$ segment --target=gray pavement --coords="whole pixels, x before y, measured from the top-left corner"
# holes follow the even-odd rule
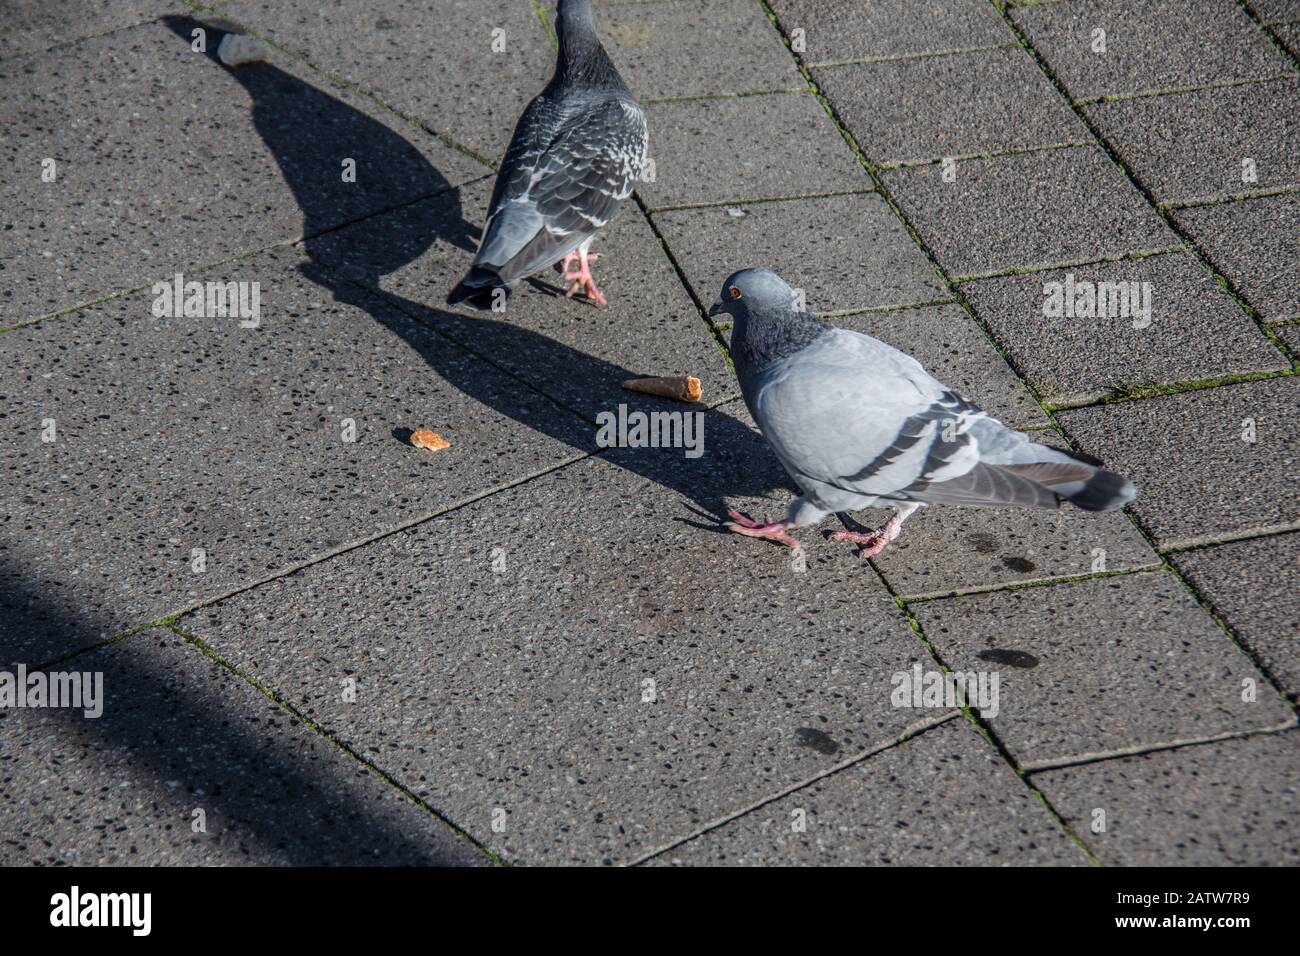
[[[519,287],[504,316],[443,305],[474,251],[498,160],[522,107],[550,76],[554,54],[547,0],[441,0],[431,3],[19,1],[0,9],[0,152],[11,171],[0,210],[0,666],[103,675],[103,710],[0,707],[0,864],[533,864],[1294,865],[1299,861],[1296,360],[1300,350],[1300,174],[1295,163],[1298,7],[1290,0],[990,2],[986,0],[666,0],[594,3],[606,47],[648,109],[655,172],[597,243],[605,309],[566,299],[551,272]],[[883,520],[865,512],[801,532],[799,553],[726,533],[718,525],[728,506],[759,516],[783,512],[794,491],[745,411],[727,358],[728,329],[703,315],[727,272],[760,263],[780,270],[819,313],[909,351],[970,399],[1043,440],[1103,458],[1143,491],[1123,513],[926,510],[869,563],[826,534]],[[600,447],[598,416],[624,412],[698,412],[702,448]],[[182,281],[258,284],[258,316],[159,314],[156,285]],[[694,408],[622,390],[624,378],[685,373],[701,378],[705,400]],[[214,46],[232,28],[267,40],[269,63],[223,67]],[[1055,314],[1046,305],[1052,285],[1103,292]],[[451,441],[437,454],[410,445],[418,427]]]

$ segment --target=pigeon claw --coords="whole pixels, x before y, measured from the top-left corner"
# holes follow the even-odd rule
[[[573,282],[566,292],[566,298],[572,298],[581,292],[587,300],[601,306],[607,305],[607,301],[589,276],[584,280],[580,279]]]
[[[728,509],[728,515],[734,520],[724,523],[726,527],[736,533],[751,537],[764,538],[777,541],[793,549],[798,549],[802,546],[786,532],[794,525],[785,521],[759,523],[735,509]]]
[[[864,558],[872,558],[882,553],[891,542],[897,538],[900,532],[902,522],[896,517],[890,519],[883,528],[867,533],[860,533],[845,531],[836,532],[830,537],[836,541],[849,541],[859,545],[859,555]]]
[[[585,259],[580,252],[576,251],[565,256],[560,265],[562,280],[572,283],[566,292],[566,298],[571,298],[581,292],[588,300],[600,306],[607,305],[607,300],[595,285],[594,278],[588,265],[600,258],[600,253],[587,253]]]

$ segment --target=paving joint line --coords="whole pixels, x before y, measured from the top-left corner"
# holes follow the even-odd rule
[[[851,317],[860,315],[881,314],[917,310],[945,305],[957,305],[957,299],[951,297],[913,302],[839,310],[834,310],[813,313],[818,317],[827,319]]]
[[[1035,774],[1057,769],[1088,765],[1101,762],[1212,744],[1235,739],[1284,733],[1295,728],[1300,722],[1295,715],[1290,720],[1274,726],[1185,738],[1105,751],[1090,752],[1059,758],[1048,758],[1043,760],[1026,762],[1023,766],[1027,774]]]
[[[1108,264],[1126,261],[1138,261],[1156,256],[1176,254],[1187,254],[1191,251],[1185,244],[1155,249],[1131,251],[1086,259],[1062,261],[1014,267],[1002,270],[958,276],[951,279],[952,284],[963,284],[993,279],[1029,275],[1069,268],[1079,268],[1094,265]]]
[[[1080,107],[1126,102],[1137,99],[1154,98],[1198,92],[1209,91],[1285,81],[1294,82],[1296,78],[1289,74],[1279,74],[1272,76],[1220,81],[1215,81],[1210,83],[1154,90],[1145,90],[1134,93],[1113,94],[1077,99],[1068,99],[1071,106]]]
[[[1185,209],[1225,204],[1289,194],[1300,192],[1300,185],[1290,184],[1284,186],[1272,187],[1232,194],[1195,197],[1184,200],[1174,200],[1162,202],[1160,208],[1169,212],[1179,211]]]
[[[661,97],[653,97],[640,100],[642,105],[654,105],[757,97],[796,94],[805,94],[812,92],[806,87],[790,87],[792,88],[718,93],[692,94],[679,96]]]
[[[699,210],[763,204],[768,203],[801,201],[861,195],[870,195],[876,192],[875,188],[857,189],[798,195],[780,196],[676,204],[666,206],[652,207],[646,206],[647,215],[658,215],[665,212]]]
[[[920,168],[946,162],[985,161],[999,158],[1075,148],[1092,148],[1094,144],[1084,141],[1068,141],[1023,147],[1011,147],[1001,150],[977,153],[956,154],[922,159],[895,160],[886,162],[873,162],[878,169],[885,171]]]
[[[1100,396],[1075,399],[1068,397],[1044,402],[1044,407],[1053,412],[1093,408],[1191,392],[1209,390],[1277,378],[1295,377],[1297,373],[1293,368],[1230,373],[1210,378],[1156,383],[1144,383],[1112,388],[1111,392]]]
[[[988,52],[1005,49],[1014,49],[1018,45],[1014,43],[1003,44],[899,54],[880,55],[810,63],[806,64],[809,70],[832,68],[857,65],[867,65],[912,60],[928,59]]]
[[[594,452],[585,452],[453,502],[402,523],[347,542],[299,561],[289,563],[263,576],[232,586],[221,592],[158,618],[131,626],[104,639],[69,652],[41,665],[42,669],[116,643],[148,629],[176,623],[209,607],[327,562],[350,552],[416,528],[421,525],[475,504],[489,497],[508,491],[603,454],[607,449],[599,449]]]
[[[1154,535],[1130,503],[1124,510],[1131,523],[1152,550],[1161,556],[1165,568],[1189,593],[1233,644],[1255,667],[1265,678],[1285,704],[1295,713],[1300,714],[1300,700],[1294,702],[1290,701],[1281,681],[1251,647],[1247,645],[1219,612],[1169,556],[1162,553]],[[1062,431],[1063,434],[1074,448],[1076,444]]]
[[[1031,589],[1085,581],[1150,573],[1162,573],[1168,570],[1165,562],[1157,561],[1149,564],[1113,570],[1062,575],[1004,583],[973,586],[969,588],[929,592],[898,596],[909,605],[949,600],[972,596]]]
[[[98,39],[158,22],[159,17],[149,17],[132,23],[114,27],[103,31],[56,42],[49,46],[37,49],[25,50],[0,56],[0,63],[5,63],[29,56],[36,56],[52,52],[93,40]]]
[[[704,324],[706,330],[721,353],[729,371],[734,375],[735,371],[729,347],[719,328],[710,316],[688,280],[685,272],[641,197],[639,193],[634,193],[633,199],[676,274],[680,284],[695,307],[698,317]]]

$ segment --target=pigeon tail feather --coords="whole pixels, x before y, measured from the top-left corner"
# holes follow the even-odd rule
[[[1094,470],[1092,474],[1078,490],[1062,495],[1081,509],[1088,511],[1103,511],[1117,509],[1132,501],[1137,495],[1137,489],[1131,481],[1113,472],[1100,468]]]
[[[503,305],[510,295],[512,290],[501,278],[497,272],[480,266],[474,266],[449,294],[446,301],[448,305],[454,305],[464,302],[481,311],[491,311],[498,301]],[[499,297],[496,290],[502,290]]]

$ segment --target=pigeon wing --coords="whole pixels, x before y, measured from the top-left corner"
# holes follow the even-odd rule
[[[835,329],[773,369],[756,392],[755,416],[776,453],[799,483],[819,498],[817,489],[834,489],[851,495],[928,503],[1056,507],[1057,496],[1031,479],[981,461],[979,433],[1005,427],[931,377],[914,359],[874,339],[848,330]]]

